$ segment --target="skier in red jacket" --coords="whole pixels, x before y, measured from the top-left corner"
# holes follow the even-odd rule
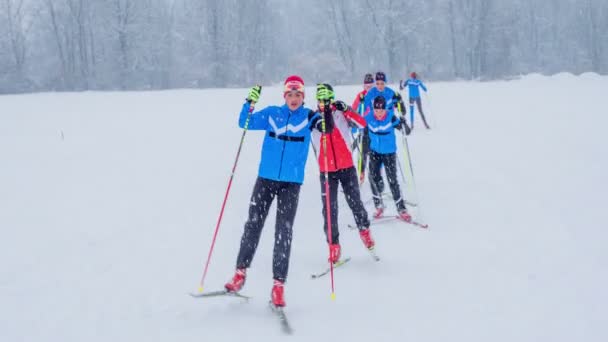
[[[360,129],[365,127],[366,123],[365,119],[356,113],[342,101],[336,101],[332,86],[328,84],[317,84],[317,99],[319,103],[319,111],[324,117],[326,124],[326,148],[322,144],[322,133],[316,130],[312,131],[312,141],[319,154],[318,159],[321,172],[320,178],[321,182],[324,224],[324,230],[330,244],[330,262],[335,263],[339,261],[341,250],[339,242],[338,217],[338,204],[337,197],[339,184],[341,184],[348,204],[353,213],[362,240],[366,248],[373,252],[375,244],[371,236],[369,227],[370,223],[367,212],[361,200],[360,191],[357,176],[352,157],[351,144],[352,146],[349,123],[356,125]],[[331,233],[331,241],[327,235],[328,231],[325,186],[325,175],[326,171],[329,177]],[[327,158],[327,169],[324,165]]]
[[[352,109],[354,110],[362,116],[366,116],[363,108],[365,96],[367,93],[367,91],[373,87],[375,82],[373,75],[368,73],[364,77],[363,87],[364,89],[356,95],[352,105]]]

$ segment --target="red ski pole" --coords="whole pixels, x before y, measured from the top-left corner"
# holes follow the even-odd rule
[[[250,118],[254,109],[255,102],[251,101],[250,107],[248,115],[243,128],[243,131],[231,173],[223,201],[219,215],[216,225],[210,248],[201,280],[198,289],[199,293],[203,292],[204,288],[203,288],[209,265],[210,261],[214,248],[219,229],[222,219],[225,207],[231,187],[234,176],[243,144],[246,133],[247,132]],[[261,92],[261,86],[259,86],[260,94]]]

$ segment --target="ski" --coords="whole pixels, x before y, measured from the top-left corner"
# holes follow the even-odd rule
[[[280,324],[282,332],[288,335],[289,335],[293,334],[293,330],[290,324],[284,311],[283,307],[279,307],[275,306],[270,300],[269,305],[269,306],[272,312],[278,317]]]
[[[404,220],[400,217],[399,216],[395,216],[396,219],[401,221],[405,223],[406,223],[419,227],[419,228],[428,229],[428,224],[426,224],[420,223],[412,219],[413,220],[408,221]]]
[[[329,272],[330,274],[331,269],[328,267],[327,269],[319,273],[313,274],[311,276],[312,279],[316,279],[328,274]],[[347,258],[340,260],[334,264],[334,269],[342,266],[348,262],[352,258],[348,257]]]
[[[413,207],[417,207],[418,205],[417,203],[411,202],[406,200],[405,203],[408,206]],[[383,197],[384,200],[392,199],[392,197],[391,195],[387,193],[383,193],[382,197]],[[367,204],[373,203],[373,197],[371,197],[363,202],[364,205],[369,205]]]
[[[376,225],[388,222],[394,221],[395,219],[395,217],[389,216],[382,216],[384,217],[376,218],[375,218],[370,221],[370,225]],[[348,224],[347,227],[353,230],[358,229],[358,228],[356,225],[352,224]]]
[[[371,256],[376,262],[380,261],[380,259],[378,255],[376,253],[374,248],[370,248],[372,249],[368,249],[369,252]]]
[[[372,226],[389,222],[395,221],[399,221],[419,227],[419,228],[428,229],[428,224],[421,223],[414,220],[408,221],[406,221],[402,219],[398,216],[386,216],[381,218],[373,219],[370,223],[371,227]],[[348,228],[352,229],[350,230],[358,229],[357,226],[352,224],[348,224]]]
[[[242,299],[247,300],[251,299],[251,297],[244,295],[241,294],[237,292],[230,292],[226,290],[221,290],[219,291],[215,291],[204,293],[190,293],[190,295],[194,298],[203,298],[212,297],[225,296],[241,298]]]

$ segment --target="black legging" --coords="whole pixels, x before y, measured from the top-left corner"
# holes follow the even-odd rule
[[[356,224],[359,229],[363,229],[368,228],[370,224],[367,212],[361,200],[356,168],[352,167],[328,173],[329,182],[331,217],[332,243],[336,244],[339,243],[338,206],[338,201],[337,197],[339,184],[343,185],[342,186],[347,203],[353,213]],[[321,173],[320,177],[323,209],[322,211],[324,222],[324,230],[327,238],[327,221],[325,190],[325,173]],[[329,238],[327,240],[329,244]]]
[[[381,171],[381,166],[384,165],[385,170],[390,188],[398,211],[406,209],[405,205],[405,201],[401,194],[400,188],[397,177],[396,153],[384,154],[380,154],[371,150],[369,153],[369,178],[373,196],[374,203],[376,208],[383,207],[382,193],[384,189],[384,186]]]
[[[410,112],[411,118],[411,124],[413,128],[414,112],[413,107],[414,102],[415,102],[418,108],[418,110],[425,126],[428,130],[429,126],[425,118],[425,116],[422,107],[421,100],[420,96],[415,98],[409,98],[410,109],[411,113]]]
[[[237,268],[246,268],[250,267],[258,245],[262,230],[270,207],[276,195],[277,198],[277,210],[275,232],[275,241],[273,255],[273,273],[274,279],[285,282],[288,272],[292,235],[292,230],[299,199],[300,184],[296,183],[276,181],[258,177],[255,184],[250,204],[248,217],[241,240],[240,248],[237,260]]]

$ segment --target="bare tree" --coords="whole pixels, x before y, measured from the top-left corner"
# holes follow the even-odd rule
[[[7,33],[12,58],[14,74],[17,81],[24,87],[26,82],[25,68],[27,53],[27,37],[28,25],[25,19],[26,14],[23,0],[3,0],[3,11],[6,19]]]

